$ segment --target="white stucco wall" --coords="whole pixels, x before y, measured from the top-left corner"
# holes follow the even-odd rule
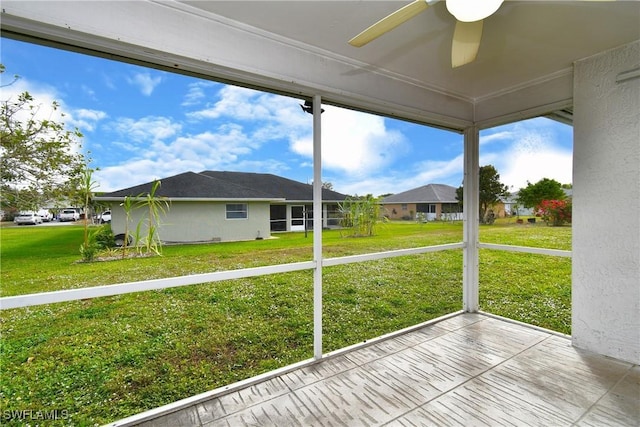
[[[619,74],[640,67],[640,41],[575,63],[574,84],[574,149],[573,214],[572,333],[573,345],[634,363],[640,363],[640,81],[638,77],[617,83],[616,79]]]
[[[169,207],[167,215],[163,217],[159,235],[163,242],[195,242],[252,240],[258,238],[258,231],[263,239],[270,237],[270,214],[268,202],[258,202],[248,203],[248,219],[226,219],[226,202],[174,202]],[[124,233],[125,225],[125,215],[122,207],[114,205],[112,212],[112,229],[115,234]],[[133,212],[129,227],[131,234],[144,213],[142,209]],[[142,234],[146,233],[146,228],[142,228]]]

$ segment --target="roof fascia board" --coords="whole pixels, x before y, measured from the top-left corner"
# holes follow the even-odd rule
[[[364,70],[362,65],[333,56],[323,55],[316,49],[284,42],[238,25],[231,25],[228,19],[209,14],[187,10],[187,6],[164,2],[73,2],[63,1],[29,2],[8,0],[3,2],[1,26],[6,36],[18,38],[131,62],[137,62],[177,72],[303,97],[320,94],[326,102],[461,132],[473,122],[473,103],[391,75]]]

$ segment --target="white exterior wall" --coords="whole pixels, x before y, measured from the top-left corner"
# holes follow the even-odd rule
[[[270,211],[268,202],[260,202],[248,203],[248,219],[226,219],[226,202],[175,202],[170,205],[166,216],[162,218],[159,233],[160,239],[164,242],[195,242],[252,240],[258,237],[266,238],[270,237]],[[112,229],[115,234],[125,233],[125,215],[121,206],[114,206],[112,210]],[[144,214],[144,210],[140,209],[133,212],[128,232],[133,233],[138,222]],[[143,227],[141,234],[145,234],[147,228]]]
[[[640,78],[634,78],[617,83],[618,74],[638,68],[640,61],[640,41],[575,63],[574,86],[574,170],[573,189],[572,338],[575,346],[634,363],[640,362]]]

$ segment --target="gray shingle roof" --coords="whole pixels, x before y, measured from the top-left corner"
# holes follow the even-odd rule
[[[272,200],[285,199],[289,201],[311,201],[313,197],[313,186],[270,174],[235,172],[204,171],[199,173],[187,172],[170,177],[161,179],[156,195],[173,199],[211,199]],[[151,190],[153,182],[143,184],[104,194],[96,199],[116,199],[128,196],[147,195]],[[330,190],[323,189],[323,201],[343,201],[347,196]]]
[[[457,203],[456,194],[456,188],[445,184],[429,184],[403,192],[391,195],[382,199],[381,204],[409,203]]]
[[[313,186],[296,181],[271,174],[222,171],[203,171],[201,174],[219,179],[228,182],[256,189],[276,197],[288,200],[307,201],[313,200]],[[328,189],[322,189],[322,199],[325,201],[342,201],[348,196]]]

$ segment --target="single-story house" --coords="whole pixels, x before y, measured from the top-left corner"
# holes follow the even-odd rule
[[[498,216],[530,216],[534,215],[532,208],[526,208],[518,202],[518,192],[512,192],[508,196],[501,199],[503,206],[503,211],[498,213]]]
[[[169,206],[162,218],[158,233],[162,242],[193,242],[250,240],[270,237],[272,232],[287,231],[302,231],[312,228],[313,214],[312,208],[313,186],[271,174],[221,171],[204,171],[199,173],[187,172],[162,179],[154,196],[166,198]],[[127,225],[127,216],[122,204],[126,197],[146,196],[151,192],[153,181],[140,185],[104,194],[95,198],[98,202],[110,202],[112,214],[111,226],[115,235],[125,233],[125,227],[132,232],[144,215],[144,209],[133,209]],[[339,224],[338,203],[344,201],[346,195],[327,189],[322,189],[323,207],[322,218],[325,229]]]
[[[531,216],[535,215],[534,208],[527,208],[518,202],[519,191],[514,192],[505,197],[501,200],[501,209],[499,209],[497,213],[499,217],[503,217],[511,215],[514,216]],[[563,190],[567,199],[572,199],[572,189],[563,188]]]
[[[455,220],[462,220],[462,209],[456,197],[456,188],[445,184],[430,184],[385,197],[380,202],[383,207],[384,213],[389,219],[403,219],[410,220],[415,219],[418,214],[423,214],[425,219],[429,221],[438,219]]]

